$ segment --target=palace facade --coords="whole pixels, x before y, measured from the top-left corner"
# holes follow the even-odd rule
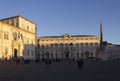
[[[73,35],[67,34],[67,33],[61,36],[49,36],[39,37],[38,40],[38,55],[37,55],[39,59],[74,59],[78,58],[87,59],[92,59],[109,60],[120,60],[120,45],[113,44],[103,41],[103,40],[102,23],[100,23],[100,36],[88,35]]]
[[[0,20],[0,43],[1,41],[0,46],[0,59],[5,59],[18,58],[31,59],[35,59],[35,47],[36,41],[35,43],[36,39],[36,24],[29,20],[21,16],[13,16],[15,17],[11,17],[3,19]]]
[[[61,36],[49,36],[39,37],[38,40],[39,47],[38,45],[39,51],[38,50],[39,57],[40,59],[44,59],[48,58],[53,59],[69,59],[67,58],[71,59],[82,58],[87,59],[91,58],[92,59],[96,57],[96,50],[99,46],[100,44],[100,40],[99,36],[87,35],[72,35],[65,33],[67,34],[65,34]]]

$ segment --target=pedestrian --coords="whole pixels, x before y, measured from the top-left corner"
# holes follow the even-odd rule
[[[84,65],[84,63],[82,59],[78,59],[77,62],[78,69],[83,69]]]
[[[16,60],[16,64],[19,64],[20,63],[20,59],[18,57]]]
[[[81,66],[80,64],[81,69],[82,68],[84,68],[84,63],[82,58],[80,61]]]

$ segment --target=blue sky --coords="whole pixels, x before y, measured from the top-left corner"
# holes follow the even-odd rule
[[[120,21],[120,0],[0,0],[0,19],[1,19],[17,15],[20,15],[36,23],[37,25],[37,31],[38,37],[43,36],[51,36],[62,35],[66,33],[68,33],[72,35],[99,35],[99,31],[100,21],[102,22],[103,28],[103,34],[104,40],[112,43],[119,44],[120,44]]]

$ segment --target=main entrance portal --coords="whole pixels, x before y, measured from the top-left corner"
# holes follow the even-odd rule
[[[14,49],[14,56],[12,57],[17,58],[17,49]]]
[[[65,57],[68,58],[69,58],[69,51],[65,51]]]

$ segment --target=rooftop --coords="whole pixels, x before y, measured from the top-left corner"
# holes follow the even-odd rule
[[[14,18],[16,17],[20,17],[36,25],[35,23],[22,16],[20,15],[15,15],[17,16],[7,17],[9,18],[0,19],[0,21],[1,21]]]

